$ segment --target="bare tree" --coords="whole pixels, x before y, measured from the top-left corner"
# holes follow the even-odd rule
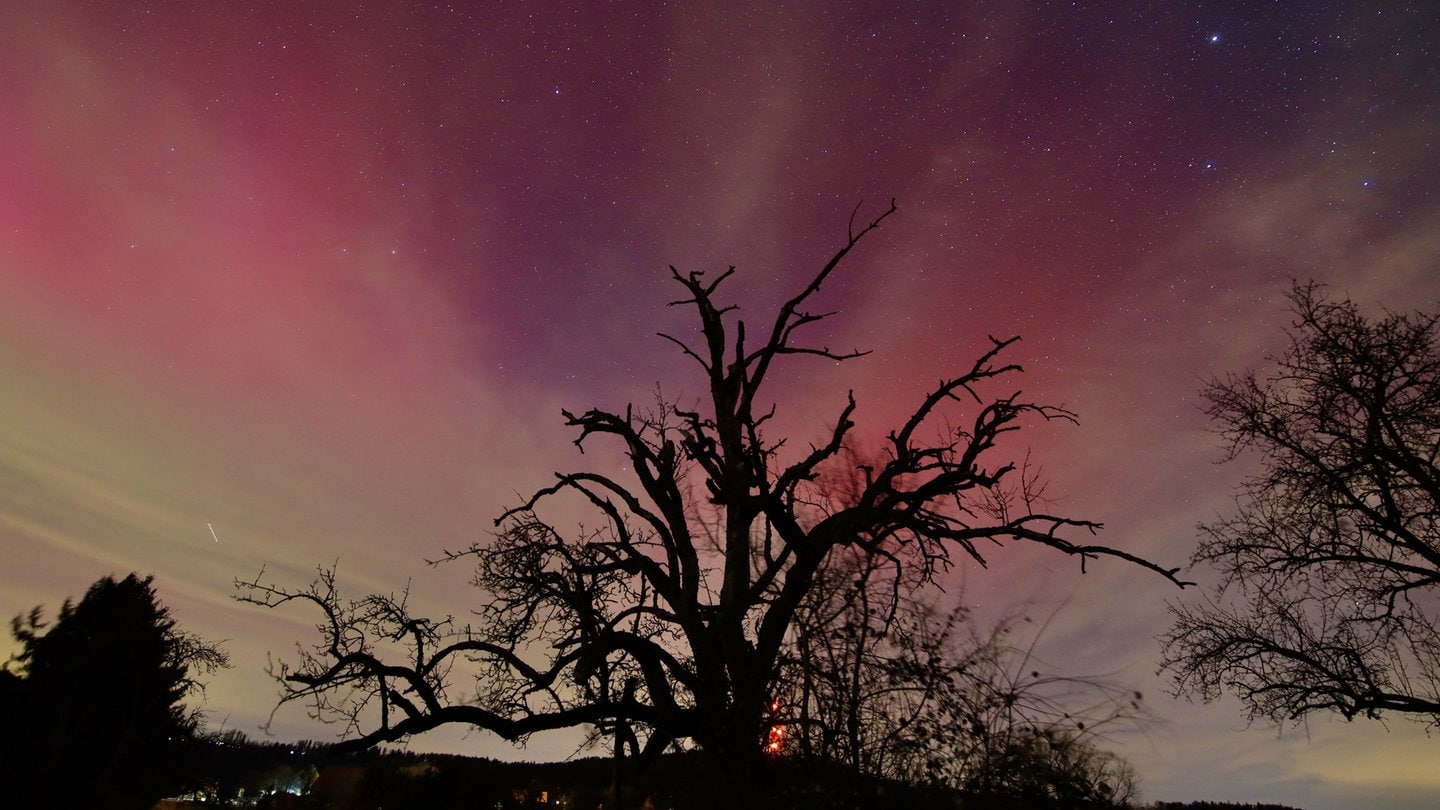
[[[1018,802],[1030,807],[1124,806],[1135,798],[1135,778],[1124,761],[1099,749],[1107,734],[1122,726],[1140,727],[1149,718],[1138,693],[1106,678],[1059,673],[1036,652],[1049,620],[1036,623],[1028,617],[1006,617],[985,631],[959,600],[922,583],[896,580],[894,566],[883,556],[849,553],[827,563],[796,616],[795,642],[787,649],[775,690],[769,749],[790,759],[842,762],[848,771],[912,784],[956,789],[975,797]],[[957,606],[947,611],[939,606],[952,599]]]
[[[995,498],[1010,487],[1015,464],[995,458],[1000,440],[1031,421],[1076,421],[1067,409],[1028,402],[1006,385],[1021,368],[1000,358],[1017,338],[995,339],[969,368],[938,383],[886,440],[882,460],[859,471],[854,495],[840,509],[817,510],[826,469],[841,464],[857,403],[848,396],[819,441],[801,450],[765,433],[776,407],[761,396],[780,361],[807,357],[842,362],[864,354],[797,343],[799,331],[828,317],[807,309],[845,256],[895,211],[894,204],[857,230],[853,217],[844,243],[800,292],[781,306],[755,345],[745,323],[716,295],[734,267],[714,278],[670,268],[685,295],[672,305],[693,308],[700,327],[694,340],[662,334],[698,365],[706,389],[702,406],[562,413],[583,451],[601,439],[618,443],[627,473],[569,472],[499,518],[496,536],[447,556],[473,559],[484,601],[470,625],[411,617],[404,595],[343,601],[330,574],[298,592],[257,580],[241,584],[241,599],[271,606],[301,599],[321,610],[320,642],[278,673],[285,685],[284,700],[309,700],[319,715],[344,721],[361,745],[394,740],[454,722],[476,725],[514,740],[547,729],[601,725],[626,747],[652,755],[681,740],[695,743],[739,785],[746,785],[763,759],[774,686],[798,611],[827,559],[843,550],[886,556],[905,576],[927,581],[962,557],[982,561],[981,545],[1021,539],[1085,560],[1105,556],[1127,560],[1175,581],[1175,572],[1125,552],[1070,538],[1094,534],[1099,524],[1014,505],[998,514]],[[571,530],[559,529],[544,516],[551,503],[570,498],[594,511],[596,523]],[[397,657],[381,654],[385,643],[399,646]]]
[[[1229,456],[1258,455],[1261,469],[1242,485],[1235,514],[1204,527],[1194,561],[1216,567],[1223,577],[1216,599],[1208,604],[1171,607],[1176,620],[1165,642],[1164,666],[1173,672],[1177,689],[1210,700],[1227,690],[1238,694],[1254,717],[1288,723],[1317,711],[1334,711],[1348,718],[1393,712],[1440,725],[1440,417],[1440,356],[1436,344],[1437,315],[1424,313],[1366,318],[1352,301],[1329,301],[1320,285],[1296,283],[1290,296],[1295,318],[1288,347],[1263,377],[1252,371],[1217,380],[1208,387],[1209,413],[1229,442]]]

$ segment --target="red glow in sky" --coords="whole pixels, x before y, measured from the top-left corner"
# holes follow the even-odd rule
[[[1195,397],[1202,378],[1255,364],[1280,340],[1289,278],[1317,279],[1369,306],[1428,307],[1440,298],[1438,13],[1422,4],[1230,4],[883,3],[599,4],[330,4],[0,3],[0,479],[1,609],[53,608],[107,573],[149,572],[184,628],[227,642],[236,667],[213,681],[209,721],[254,734],[274,703],[264,658],[306,636],[309,616],[261,612],[232,602],[230,580],[267,568],[294,583],[334,560],[350,589],[396,590],[412,577],[418,600],[458,613],[474,598],[461,569],[428,569],[422,561],[483,536],[494,516],[556,471],[607,459],[576,456],[558,409],[648,403],[657,380],[675,397],[699,385],[683,357],[653,333],[688,328],[665,267],[737,269],[729,293],[753,314],[795,290],[839,244],[852,208],[876,212],[893,196],[901,211],[851,258],[823,299],[839,313],[815,339],[874,352],[842,367],[796,362],[778,394],[784,421],[805,438],[856,389],[860,432],[878,436],[939,377],[969,363],[988,335],[1020,334],[1027,393],[1078,411],[1080,427],[1036,431],[1033,450],[1068,513],[1105,522],[1104,542],[1178,565],[1190,556],[1194,525],[1224,508],[1242,469],[1221,466]],[[1313,723],[1307,733],[1246,730],[1234,703],[1200,707],[1169,699],[1152,673],[1169,587],[1118,562],[1087,573],[1054,556],[996,553],[990,570],[966,572],[966,598],[991,610],[1059,611],[1041,647],[1057,668],[1133,679],[1165,724],[1117,742],[1151,798],[1282,802],[1307,808],[1432,806],[1435,742],[1408,725]],[[299,710],[276,717],[282,736],[326,738]],[[503,742],[443,740],[449,749],[497,756]],[[571,741],[536,741],[526,756],[568,755]]]

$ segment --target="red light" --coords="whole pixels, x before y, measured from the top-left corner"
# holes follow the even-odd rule
[[[785,725],[770,725],[767,741],[764,749],[768,754],[779,755],[783,747],[785,735]],[[769,707],[773,719],[777,719],[781,709],[781,700],[772,700]]]
[[[772,726],[769,731],[769,738],[765,749],[772,754],[778,754],[782,748],[785,735],[785,728],[782,726]]]

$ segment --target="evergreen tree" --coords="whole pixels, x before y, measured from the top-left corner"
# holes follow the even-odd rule
[[[147,808],[183,783],[183,752],[195,733],[198,718],[181,703],[185,695],[200,687],[192,671],[208,672],[227,664],[222,650],[178,629],[168,610],[157,601],[151,578],[131,574],[122,580],[106,577],[93,584],[78,605],[66,600],[53,626],[46,630],[39,607],[12,622],[12,633],[23,649],[7,666],[0,688],[0,716],[9,722],[5,736],[11,751],[3,759],[4,778],[20,808]]]

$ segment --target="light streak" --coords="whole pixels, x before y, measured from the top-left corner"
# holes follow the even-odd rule
[[[211,523],[207,522],[207,527],[212,535],[212,537],[217,544],[218,542],[218,537],[215,532]]]

